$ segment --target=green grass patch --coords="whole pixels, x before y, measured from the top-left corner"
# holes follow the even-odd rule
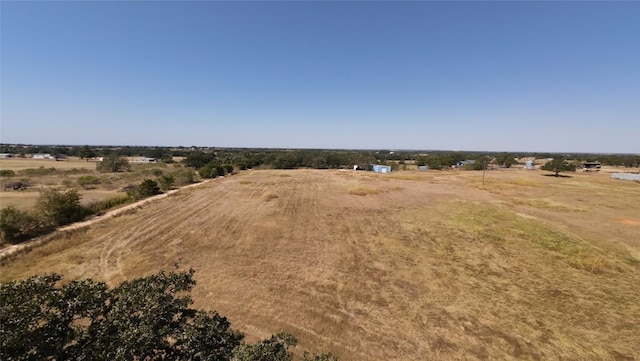
[[[584,211],[583,209],[572,207],[559,203],[546,199],[527,199],[517,198],[512,200],[514,204],[530,206],[536,208],[546,210],[557,211],[561,212]]]
[[[611,264],[594,248],[585,242],[570,235],[551,228],[542,221],[532,218],[526,218],[509,211],[483,204],[475,203],[459,202],[456,207],[456,212],[447,223],[452,223],[456,227],[481,239],[496,243],[517,242],[526,242],[525,246],[530,245],[552,253],[570,266],[574,268],[597,274],[611,268]]]

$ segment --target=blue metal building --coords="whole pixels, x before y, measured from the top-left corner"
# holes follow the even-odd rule
[[[377,173],[390,173],[391,171],[391,166],[373,164],[372,166],[372,170]]]

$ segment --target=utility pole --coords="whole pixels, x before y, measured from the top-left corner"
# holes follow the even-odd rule
[[[486,184],[485,183],[485,179],[486,167],[486,158],[483,162],[483,170],[482,185]]]

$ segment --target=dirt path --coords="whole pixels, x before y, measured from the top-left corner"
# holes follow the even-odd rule
[[[208,179],[201,182],[187,185],[183,187],[169,191],[165,193],[144,199],[129,205],[107,212],[103,215],[97,216],[85,221],[77,222],[59,228],[50,234],[39,237],[33,239],[19,244],[13,245],[0,249],[0,260],[27,247],[35,247],[43,243],[56,233],[78,229],[86,227],[96,223],[104,221],[135,209],[139,208],[163,198],[189,188],[200,186],[214,180],[215,179]]]

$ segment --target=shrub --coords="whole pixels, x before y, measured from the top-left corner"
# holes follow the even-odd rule
[[[59,192],[51,189],[48,189],[41,192],[40,196],[36,203],[35,210],[36,215],[42,217],[43,220],[53,226],[59,226],[81,220],[88,214],[87,210],[80,205],[80,194],[75,190],[70,190],[64,193]]]
[[[77,179],[78,184],[84,188],[87,189],[91,187],[92,185],[96,185],[101,183],[100,179],[94,176],[88,175],[84,176],[82,176]]]
[[[73,169],[68,169],[63,172],[70,175],[84,174],[92,172],[90,169],[82,168],[71,168]]]
[[[15,171],[6,169],[4,170],[0,170],[0,176],[7,177],[12,177],[16,175]]]
[[[164,175],[158,178],[158,183],[162,191],[166,191],[171,189],[172,188],[175,181],[175,177],[171,174],[167,174],[169,175]]]
[[[215,162],[211,162],[206,164],[206,165],[199,169],[199,175],[204,178],[215,178],[219,176],[218,167],[219,167]],[[223,173],[222,175],[224,175],[224,171],[225,170],[220,167]]]
[[[13,244],[21,242],[50,230],[50,228],[44,223],[39,221],[38,218],[27,212],[19,210],[14,206],[10,206],[0,210],[0,240],[3,242],[13,243]]]
[[[111,154],[103,158],[103,161],[96,163],[96,169],[100,172],[114,172],[129,171],[131,167],[127,159],[119,156],[115,154]]]
[[[91,213],[96,214],[117,206],[131,202],[131,197],[127,196],[118,196],[103,200],[90,203],[87,208]]]
[[[137,186],[127,190],[127,193],[132,199],[137,200],[149,197],[154,195],[161,194],[161,192],[157,182],[149,179],[145,179],[144,181]]]
[[[179,187],[190,184],[195,183],[196,174],[194,170],[185,168],[183,168],[171,173],[174,178],[174,185]]]
[[[163,170],[162,170],[158,168],[154,168],[150,170],[152,171],[151,172],[154,176],[158,177],[162,175],[163,175]]]
[[[20,174],[28,176],[33,176],[37,177],[55,174],[57,172],[56,168],[51,167],[49,168],[45,168],[42,166],[38,168],[30,168],[20,171]]]

